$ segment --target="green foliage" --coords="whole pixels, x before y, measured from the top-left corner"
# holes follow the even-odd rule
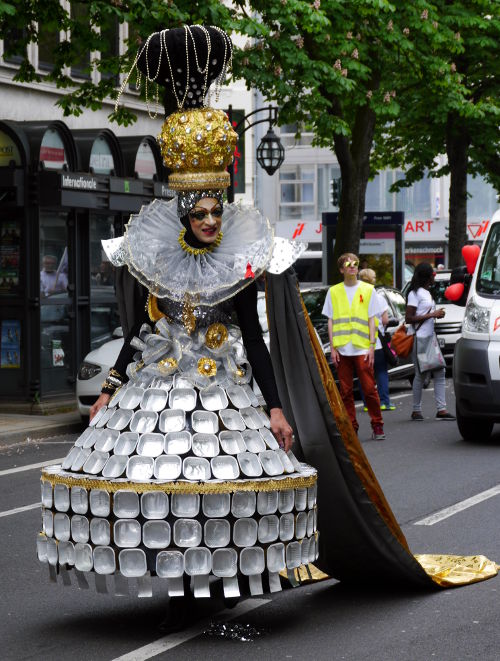
[[[442,77],[434,82],[424,79],[421,87],[405,97],[401,114],[397,121],[387,126],[383,138],[377,145],[374,161],[375,167],[404,167],[406,176],[393,185],[394,191],[409,185],[425,176],[440,176],[449,172],[449,166],[440,167],[437,156],[446,153],[451,122],[468,145],[468,173],[483,175],[500,193],[500,166],[498,156],[500,149],[500,71],[497,53],[500,40],[500,3],[487,0],[463,0],[456,4],[441,0],[435,4],[441,16],[440,22],[453,34],[453,42],[440,45],[440,55],[445,64],[436,73]],[[441,82],[455,80],[455,88]]]
[[[53,82],[66,92],[57,102],[65,115],[80,115],[85,108],[95,110],[101,107],[104,100],[116,98],[118,91],[116,80],[117,75],[128,71],[133,63],[139,43],[152,33],[164,27],[175,27],[188,23],[204,23],[224,26],[228,22],[229,10],[218,0],[205,0],[199,3],[188,0],[146,2],[145,0],[92,0],[85,2],[72,2],[77,11],[73,15],[57,0],[17,0],[15,4],[0,1],[0,38],[5,40],[4,54],[8,58],[16,58],[20,65],[14,79],[19,82],[34,83],[45,81]],[[40,73],[35,70],[26,55],[30,42],[39,42],[48,35],[52,35],[52,67],[50,71]],[[109,44],[103,36],[112,21],[129,23],[131,35],[126,53],[118,58],[112,51]],[[78,84],[67,74],[73,67],[79,67],[83,75],[89,78],[94,67],[104,75],[96,84],[90,79]],[[109,116],[112,120],[126,125],[136,120],[136,116],[130,111],[121,108]],[[97,58],[82,65],[82,54],[99,53]],[[57,35],[63,30],[68,36],[59,41]]]

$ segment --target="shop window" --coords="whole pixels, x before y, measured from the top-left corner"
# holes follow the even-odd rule
[[[114,216],[104,216],[93,214],[90,217],[90,274],[91,280],[90,284],[91,300],[91,348],[94,349],[111,339],[115,330],[120,324],[114,286],[114,268],[102,249],[101,240],[114,238]]]
[[[315,188],[316,184],[315,166],[302,166],[298,165],[285,167],[280,169],[280,220],[293,220],[297,219],[306,220],[311,220],[316,218]]]
[[[62,297],[67,295],[68,277],[69,270],[68,255],[67,227],[66,222],[67,214],[52,212],[41,212],[40,217],[40,294],[42,300],[56,295]]]
[[[40,161],[46,169],[54,169],[61,170],[67,163],[67,159],[64,144],[61,136],[55,129],[48,129],[44,134],[41,144],[39,159]]]
[[[20,283],[21,263],[21,221],[18,219],[12,219],[2,218],[0,221],[0,297],[16,296],[20,294],[21,282]]]
[[[12,161],[14,162],[16,166],[22,166],[22,161],[18,147],[11,137],[6,133],[0,130],[0,167],[9,166]],[[0,191],[0,204],[2,200],[2,194]]]
[[[114,159],[109,145],[106,139],[99,136],[93,143],[90,156],[90,166],[95,174],[104,174],[109,175],[114,169]]]
[[[67,214],[47,211],[42,211],[40,215],[40,292],[41,364],[41,381],[43,393],[65,391],[70,389],[68,378],[70,374],[72,352],[71,347],[70,318],[71,303],[67,292],[69,268],[68,247]]]
[[[156,173],[157,175],[156,162],[154,154],[150,146],[146,140],[143,140],[140,145],[137,152],[134,168],[135,172],[140,179],[152,179]]]
[[[76,23],[73,29],[72,37],[77,38],[80,31],[83,33],[89,30],[89,21],[88,4],[81,2],[71,2],[71,17]],[[75,62],[71,68],[71,75],[75,78],[86,79],[90,79],[90,52],[83,51]]]

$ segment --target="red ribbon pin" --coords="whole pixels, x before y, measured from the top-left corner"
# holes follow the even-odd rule
[[[363,301],[363,297],[361,293],[360,296],[360,303],[361,303],[365,302]]]
[[[252,270],[251,264],[249,263],[247,263],[245,276],[245,279],[252,278],[256,277],[255,276],[254,272]]]

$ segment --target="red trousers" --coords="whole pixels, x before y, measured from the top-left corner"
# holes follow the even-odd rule
[[[380,407],[380,401],[376,386],[373,366],[369,368],[367,360],[365,362],[366,355],[346,356],[339,354],[340,358],[337,368],[337,372],[339,380],[341,396],[356,433],[359,427],[356,417],[353,390],[354,369],[356,372],[365,397],[365,400],[371,420],[372,428],[377,425],[383,425],[383,420]]]

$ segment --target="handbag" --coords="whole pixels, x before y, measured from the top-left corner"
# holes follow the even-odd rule
[[[445,367],[445,362],[437,337],[434,332],[432,335],[424,337],[417,337],[416,343],[417,351],[417,362],[420,373],[428,372]]]
[[[378,331],[378,337],[379,337],[386,362],[390,367],[394,367],[399,364],[399,360],[398,356],[394,350],[391,345],[391,337],[390,333],[386,332],[382,333],[379,329]]]
[[[409,335],[405,323],[402,323],[396,330],[392,336],[391,341],[391,346],[394,350],[398,356],[407,357],[411,353],[413,346],[414,339],[414,335]]]

